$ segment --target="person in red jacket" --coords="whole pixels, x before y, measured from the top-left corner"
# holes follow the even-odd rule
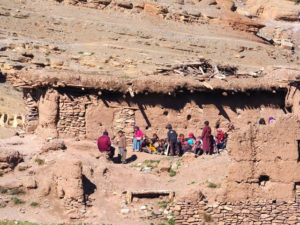
[[[209,122],[207,121],[204,122],[205,127],[203,129],[202,133],[201,138],[203,142],[203,149],[206,154],[212,154],[212,141],[211,128],[209,126]]]
[[[98,139],[98,143],[97,141],[98,148],[101,153],[107,153],[109,159],[112,159],[114,155],[115,151],[115,148],[111,146],[111,141],[108,135],[108,132],[106,131],[104,131],[102,137],[101,135]]]

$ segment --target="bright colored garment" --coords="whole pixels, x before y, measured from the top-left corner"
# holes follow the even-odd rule
[[[97,141],[99,151],[102,152],[110,151],[111,149],[111,143],[110,139],[108,135],[102,135],[102,136],[98,138],[98,143]]]
[[[205,126],[203,129],[203,131],[201,137],[203,141],[203,150],[207,152],[211,151],[212,149],[212,144],[211,129],[209,126]]]
[[[134,134],[134,138],[136,138],[142,140],[143,138],[143,132],[141,130],[137,130]]]

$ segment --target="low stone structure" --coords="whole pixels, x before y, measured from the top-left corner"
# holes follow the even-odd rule
[[[208,222],[226,225],[239,224],[272,224],[276,225],[289,224],[299,224],[300,218],[300,208],[299,199],[300,195],[298,193],[297,197],[297,201],[284,202],[286,201],[277,202],[272,200],[250,201],[252,200],[236,202],[227,202],[217,203],[213,205],[209,205],[204,201],[193,201],[187,198],[186,200],[179,202],[168,208],[169,212],[174,214],[174,216],[176,223],[184,225],[197,224]]]

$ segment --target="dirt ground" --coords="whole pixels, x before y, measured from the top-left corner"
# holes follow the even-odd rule
[[[39,187],[35,189],[26,190],[26,195],[17,196],[27,202],[17,207],[10,203],[5,207],[0,210],[0,219],[28,221],[43,223],[49,223],[70,222],[68,215],[63,213],[61,204],[57,198],[49,196],[43,197],[39,197],[38,190],[44,176],[48,176],[43,171],[57,160],[61,158],[78,158],[82,163],[84,172],[88,168],[92,168],[94,172],[90,179],[97,187],[90,197],[94,200],[91,207],[87,207],[84,222],[94,224],[148,224],[151,222],[142,218],[154,212],[159,212],[160,207],[159,203],[165,200],[159,198],[151,199],[142,199],[134,200],[132,204],[124,205],[126,197],[124,193],[128,191],[155,190],[162,190],[175,191],[176,195],[175,198],[178,199],[196,190],[201,192],[206,196],[210,203],[213,203],[218,193],[221,189],[221,185],[226,173],[230,160],[226,152],[219,155],[208,156],[206,155],[196,158],[192,155],[188,155],[181,158],[155,155],[139,152],[128,151],[128,155],[129,163],[124,165],[105,161],[96,158],[98,151],[95,142],[66,140],[67,150],[51,152],[41,155],[37,155],[40,151],[43,141],[33,134],[24,138],[15,137],[1,141],[0,145],[2,149],[6,149],[17,150],[24,155],[25,163],[30,165],[30,168],[24,171],[20,171],[16,169],[13,172],[1,177],[1,185],[6,185],[15,183],[34,173]],[[145,160],[151,161],[163,161],[172,166],[176,172],[175,176],[171,177],[168,172],[156,173],[155,167],[151,172],[144,171],[144,166]],[[38,165],[35,161],[36,158],[44,159],[45,165]],[[130,213],[123,215],[120,213],[123,207],[130,209]],[[29,203],[34,202],[40,203],[39,207],[31,207]],[[217,188],[209,188],[210,183],[216,184]],[[140,208],[146,205],[149,209],[145,211]],[[107,169],[105,175],[102,174],[103,168]]]
[[[294,18],[300,5],[291,5],[289,1],[283,1],[283,7],[272,5],[272,1],[250,1],[235,1],[237,8],[233,10],[221,1],[206,0],[198,1],[175,1],[161,0],[152,2],[156,6],[140,7],[141,1],[131,1],[121,4],[117,0],[107,7],[95,8],[84,3],[92,3],[96,1],[0,0],[0,113],[17,114],[25,114],[25,107],[22,97],[22,90],[16,90],[3,79],[4,75],[12,74],[18,78],[15,86],[23,84],[21,74],[36,71],[51,80],[46,72],[72,74],[74,79],[80,81],[79,75],[84,74],[91,77],[103,76],[113,81],[121,80],[131,84],[134,79],[141,77],[146,80],[154,77],[172,80],[176,78],[157,73],[159,69],[206,59],[213,65],[227,65],[237,68],[239,72],[258,77],[268,68],[283,68],[297,71],[299,64],[299,34],[300,30],[299,21]],[[190,155],[180,158],[146,154],[128,151],[128,157],[132,160],[126,165],[108,163],[99,156],[95,141],[65,139],[67,150],[44,153],[40,152],[45,140],[40,138],[39,134],[27,135],[23,138],[14,136],[16,130],[9,127],[0,127],[0,151],[9,150],[16,150],[23,154],[25,163],[29,167],[24,170],[16,169],[0,177],[0,186],[16,186],[25,179],[35,177],[37,187],[26,189],[26,194],[17,197],[27,202],[14,206],[8,194],[0,194],[0,202],[7,202],[6,206],[0,209],[0,220],[22,220],[47,224],[65,222],[84,222],[94,224],[148,224],[152,222],[142,218],[152,213],[162,213],[162,207],[159,203],[165,199],[135,199],[133,203],[125,205],[126,191],[155,190],[175,191],[177,199],[194,191],[201,191],[212,205],[222,190],[222,184],[231,161],[226,151],[219,155],[195,157]],[[52,178],[54,163],[71,159],[80,160],[83,172],[96,187],[90,194],[91,206],[82,211],[84,218],[70,219],[71,210],[66,212],[61,199],[53,194],[44,196],[39,193],[44,180]],[[173,166],[176,175],[171,177],[169,172],[157,172],[160,163]],[[263,80],[252,80],[252,85],[263,85]],[[272,81],[281,75],[267,73]],[[31,202],[37,202],[39,207],[32,207]],[[42,82],[35,85],[44,87]],[[182,74],[181,81],[187,77]],[[129,212],[121,213],[123,208]],[[212,78],[222,83],[219,78]],[[224,82],[232,83],[230,79]]]

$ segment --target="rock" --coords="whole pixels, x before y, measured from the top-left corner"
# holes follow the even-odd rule
[[[8,172],[16,167],[19,163],[23,161],[23,156],[17,151],[13,150],[1,149],[0,154],[0,167],[1,169],[5,169],[4,172]]]
[[[169,172],[171,168],[170,162],[165,160],[161,160],[157,166],[158,171],[161,172]]]
[[[121,211],[121,214],[128,214],[130,211],[130,209],[126,208],[125,209],[121,209],[120,213]]]
[[[44,197],[49,195],[51,190],[51,184],[49,180],[44,179],[39,182],[39,187],[38,192],[39,190],[39,196]]]
[[[152,171],[152,167],[144,167],[143,170],[145,172],[151,172]]]
[[[281,46],[283,49],[292,50],[294,48],[294,44],[291,42],[285,40],[281,40]]]
[[[66,148],[66,146],[63,140],[55,139],[49,142],[47,142],[42,146],[41,151],[42,149],[42,153],[50,151],[65,150]]]
[[[228,10],[232,10],[232,11],[236,8],[234,2],[231,0],[216,0],[217,4],[222,8]]]
[[[147,210],[147,206],[144,205],[140,207],[140,210]]]
[[[123,0],[121,1],[117,1],[117,5],[120,7],[128,9],[132,9],[133,8],[133,4],[130,2],[128,2]]]
[[[167,13],[168,11],[167,9],[162,7],[162,6],[155,4],[149,3],[145,3],[144,7],[144,11],[148,13],[156,15],[164,13]]]
[[[36,180],[32,177],[25,177],[23,180],[23,186],[29,189],[33,189],[37,188],[37,184]]]
[[[31,168],[31,166],[24,162],[22,162],[18,164],[16,168],[17,168],[18,171],[24,171],[28,169],[29,168]]]

